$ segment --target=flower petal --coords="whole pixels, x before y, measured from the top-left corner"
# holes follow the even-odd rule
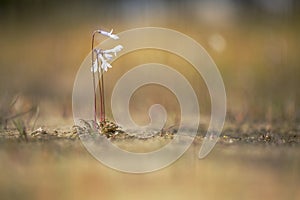
[[[99,33],[103,35],[111,38],[115,40],[119,39],[119,37],[117,35],[113,34],[112,33],[113,30],[110,31],[112,32],[101,31],[103,30],[98,30]]]
[[[105,61],[104,63],[102,63],[101,67],[106,73],[107,69],[107,63]]]
[[[91,68],[91,72],[95,73],[96,71],[97,73],[98,67],[98,60],[96,57],[96,59],[93,63],[92,67]]]
[[[110,60],[114,57],[112,55],[108,53],[104,53],[104,57],[108,60]]]
[[[117,45],[117,46],[111,49],[101,51],[105,54],[110,53],[114,53],[115,57],[119,51],[120,52],[123,48],[123,46],[121,45]]]

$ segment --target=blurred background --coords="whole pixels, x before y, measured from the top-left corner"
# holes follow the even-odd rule
[[[239,0],[203,0],[199,1],[191,0],[159,0],[153,1],[147,0],[87,1],[71,0],[50,1],[42,0],[0,0],[0,93],[2,98],[8,96],[20,94],[29,101],[40,105],[42,113],[47,115],[51,112],[66,117],[71,116],[71,99],[73,83],[79,66],[90,50],[90,41],[93,30],[100,28],[106,30],[114,29],[116,33],[132,28],[148,26],[155,26],[169,28],[185,33],[201,44],[208,52],[216,63],[223,77],[227,93],[228,103],[228,111],[227,120],[242,122],[248,120],[266,120],[270,122],[276,120],[296,121],[299,117],[299,66],[299,15],[300,5],[296,0],[251,0],[247,1]],[[149,57],[157,58],[151,61],[163,61],[164,55],[157,52],[144,52],[138,57],[144,62],[149,61]],[[209,96],[197,94],[202,104],[202,111],[209,114]],[[201,86],[200,81],[196,82],[200,88],[205,88],[205,85]],[[99,37],[99,42],[105,38]]]

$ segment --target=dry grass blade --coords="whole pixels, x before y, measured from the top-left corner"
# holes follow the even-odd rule
[[[18,131],[21,139],[26,140],[24,141],[28,142],[27,131],[26,133],[26,128],[23,121],[19,119],[20,120],[13,120],[13,123],[15,127]]]
[[[25,101],[24,100],[21,95],[9,96],[7,95],[1,98],[0,111],[0,128],[3,129],[7,129],[9,122],[12,122],[14,126],[16,125],[14,121],[14,120],[18,118],[22,118],[24,119],[26,123],[22,122],[24,124],[28,125],[28,127],[31,123],[33,123],[32,128],[33,131],[39,115],[39,106],[37,105],[33,105],[25,97]],[[24,103],[24,101],[26,105],[27,103],[27,108],[22,110],[18,109],[19,106],[17,104],[21,103],[21,105]],[[26,106],[21,106],[21,108],[26,107]]]
[[[93,128],[92,127],[91,125],[88,121],[81,119],[80,119],[80,123],[82,123],[85,128],[89,130]]]

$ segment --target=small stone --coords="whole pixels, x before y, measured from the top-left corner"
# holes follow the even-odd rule
[[[40,127],[39,128],[32,132],[31,134],[32,136],[36,136],[41,134],[45,134],[44,135],[48,133],[43,129]]]

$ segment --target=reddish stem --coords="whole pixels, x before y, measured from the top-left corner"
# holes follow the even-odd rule
[[[100,76],[100,71],[98,71],[98,85],[99,89],[100,103],[100,122],[103,122],[103,97],[104,99],[103,95],[103,91],[102,78],[102,71],[101,69],[101,74]]]
[[[105,98],[104,93],[104,80],[103,71],[101,68],[101,78],[102,92],[102,102],[101,100],[102,104],[102,109],[103,107],[102,112],[103,116],[102,117],[102,121],[105,121],[105,100],[104,96]]]
[[[100,122],[106,121],[105,120],[105,109],[104,86],[104,82],[103,71],[101,68],[99,71],[98,69],[98,82],[100,101]],[[94,120],[96,124],[97,120],[97,99],[96,88],[96,84],[95,75],[93,71],[93,80],[94,98]],[[92,63],[93,65],[94,57],[94,40],[95,34],[99,32],[98,30],[96,31],[94,31],[92,38]],[[99,60],[97,58],[98,62],[98,66],[100,66]],[[101,74],[100,76],[100,71],[101,69]]]
[[[93,70],[92,71],[93,85],[94,101],[94,125],[96,128],[97,119],[96,115],[97,107],[96,89],[95,80],[95,75]],[[93,69],[94,55],[94,42],[95,34],[98,32],[96,31],[95,30],[92,36],[92,69]]]

